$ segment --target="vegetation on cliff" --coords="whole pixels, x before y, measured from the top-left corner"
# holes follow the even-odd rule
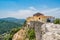
[[[55,24],[60,24],[60,18],[56,18],[54,21]]]
[[[29,40],[35,40],[35,30],[34,29],[30,29],[29,28],[28,33]]]

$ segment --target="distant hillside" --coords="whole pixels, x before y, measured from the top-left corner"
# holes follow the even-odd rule
[[[5,21],[17,23],[22,24],[25,22],[25,19],[19,19],[11,17],[6,17],[8,18],[1,18],[0,20],[4,20]]]
[[[22,25],[18,23],[6,21],[6,18],[5,20],[1,20],[0,18],[0,34],[2,34],[8,32],[13,28],[21,27]]]

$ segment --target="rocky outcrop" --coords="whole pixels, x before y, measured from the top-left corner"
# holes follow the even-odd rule
[[[30,39],[26,38],[27,32],[27,28],[25,27],[21,29],[13,36],[12,40],[28,40]]]
[[[30,25],[32,27],[35,29],[36,40],[60,40],[60,24],[48,23],[44,23],[44,24],[40,22],[31,22]]]
[[[20,30],[14,35],[12,40],[30,40],[27,38],[26,37],[28,28],[31,28],[30,27],[36,30],[35,31],[36,40],[60,40],[60,24],[47,23],[44,23],[44,24],[40,22],[32,22],[28,25],[30,26],[27,28],[28,27],[24,27],[24,28]]]
[[[30,24],[31,28],[34,28],[35,32],[36,40],[41,40],[42,39],[41,28],[41,27],[43,23],[38,21],[31,21]]]
[[[47,23],[45,25],[44,23],[41,27],[42,31],[42,40],[60,40],[60,24]]]

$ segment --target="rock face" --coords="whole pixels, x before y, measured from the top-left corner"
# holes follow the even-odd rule
[[[21,29],[18,33],[15,34],[12,40],[24,40],[25,38],[25,30]]]
[[[32,27],[36,30],[35,31],[36,40],[41,40],[42,39],[41,28],[41,27],[43,23],[38,21],[37,22],[35,21],[31,21],[30,23],[31,29]]]
[[[12,40],[28,40],[30,39],[26,38],[26,34],[27,34],[26,28],[22,28],[24,29],[20,29],[13,37]]]
[[[44,23],[41,27],[42,33],[42,40],[60,40],[60,24],[47,23],[45,25]]]
[[[35,29],[36,40],[60,40],[60,24],[47,23],[44,23],[44,24],[40,22],[31,22],[30,25],[32,27]]]
[[[31,22],[29,26],[30,27],[35,29],[35,32],[36,40],[60,40],[60,24],[47,23],[44,23],[44,24],[40,22]],[[30,40],[27,38],[26,37],[27,32],[26,34],[27,31],[26,30],[28,29],[25,28],[20,30],[14,35],[12,40]]]

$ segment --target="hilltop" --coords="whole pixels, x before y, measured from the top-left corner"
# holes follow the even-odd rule
[[[0,18],[0,20],[4,20],[5,21],[17,23],[22,24],[24,23],[25,19],[19,19],[11,17],[6,17],[8,18]]]
[[[60,35],[59,36],[60,32],[59,32],[59,29],[60,29],[60,25],[59,24],[54,24],[54,19],[53,22],[50,21],[55,18],[51,16],[44,16],[43,14],[40,14],[38,13],[33,15],[33,17],[29,17],[26,19],[26,26],[19,30],[13,37],[12,40],[49,40],[50,39],[50,40],[60,40],[60,38],[59,37],[60,37]],[[44,18],[48,21],[44,21]],[[48,19],[48,18],[52,18],[52,19]],[[55,20],[55,22],[58,22]],[[39,15],[38,15],[39,14]],[[42,20],[41,19],[42,19]],[[40,20],[41,20],[41,21]],[[58,21],[59,21],[59,20]],[[44,21],[44,22],[43,22]],[[55,34],[54,34],[55,33]],[[58,34],[59,33],[59,34]],[[52,36],[53,35],[53,36]]]
[[[10,31],[11,29],[20,27],[24,24],[25,20],[26,19],[19,19],[11,17],[6,17],[8,18],[0,18],[0,34],[2,34]],[[3,29],[4,29],[4,30],[3,31]]]

